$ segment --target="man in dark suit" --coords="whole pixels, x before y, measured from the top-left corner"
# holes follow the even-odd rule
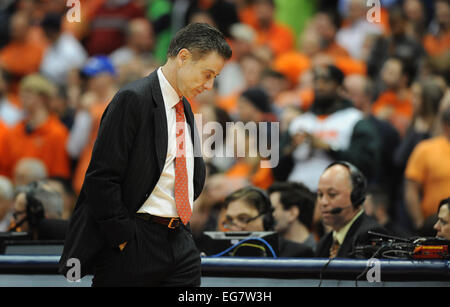
[[[231,55],[231,50],[220,31],[208,25],[196,23],[181,29],[172,40],[168,52],[168,62],[147,77],[128,84],[117,93],[103,114],[98,135],[80,195],[70,222],[63,253],[60,260],[60,272],[65,275],[71,267],[67,263],[72,258],[78,259],[81,266],[80,277],[93,272],[93,286],[200,286],[200,258],[188,226],[194,200],[200,195],[205,181],[205,165],[201,156],[200,141],[195,126],[193,113],[186,98],[193,98],[204,90],[212,89],[215,78]]]
[[[317,204],[321,213],[324,225],[328,226],[333,230],[319,240],[315,253],[316,257],[327,258],[354,258],[355,246],[366,243],[370,236],[367,231],[372,231],[380,233],[386,233],[386,231],[373,219],[365,214],[362,205],[365,199],[366,193],[366,179],[362,173],[353,165],[347,162],[339,161],[329,165],[320,177],[317,194]]]

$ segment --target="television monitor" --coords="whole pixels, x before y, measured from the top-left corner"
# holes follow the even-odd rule
[[[201,253],[204,255],[212,257],[226,256],[233,257],[262,257],[277,258],[279,254],[279,246],[278,233],[271,231],[256,232],[240,231],[232,231],[228,232],[214,231],[205,231],[196,241],[197,246]]]

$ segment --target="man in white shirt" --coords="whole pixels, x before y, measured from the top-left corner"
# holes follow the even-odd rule
[[[194,117],[187,98],[193,98],[205,90],[211,89],[215,78],[231,55],[231,50],[224,37],[218,30],[206,24],[190,24],[178,32],[171,42],[168,53],[168,60],[161,68],[144,78],[127,85],[116,94],[103,115],[96,142],[80,195],[73,214],[60,263],[60,273],[68,274],[67,260],[78,258],[81,264],[81,277],[89,273],[94,273],[93,286],[200,286],[200,256],[189,229],[189,222],[193,209],[193,202],[200,195],[205,181],[206,169],[199,148],[200,143],[194,122]]]

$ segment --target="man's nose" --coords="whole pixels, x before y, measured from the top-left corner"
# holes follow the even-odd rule
[[[213,88],[214,84],[214,79],[212,79],[208,80],[204,85],[204,88],[207,90],[211,90]]]

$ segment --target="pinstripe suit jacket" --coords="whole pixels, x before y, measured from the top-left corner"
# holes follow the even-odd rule
[[[103,114],[98,135],[80,194],[70,221],[63,252],[59,264],[59,272],[65,274],[69,268],[66,261],[71,258],[79,258],[81,265],[81,277],[90,272],[93,259],[104,246],[108,245],[114,247],[133,238],[135,231],[134,215],[153,190],[162,172],[166,157],[168,142],[167,122],[163,99],[156,70],[149,76],[128,84],[117,93]],[[206,171],[204,162],[199,151],[199,138],[195,125],[193,113],[188,102],[184,100],[186,119],[191,128],[191,137],[194,144],[194,199],[198,198],[204,186]]]

